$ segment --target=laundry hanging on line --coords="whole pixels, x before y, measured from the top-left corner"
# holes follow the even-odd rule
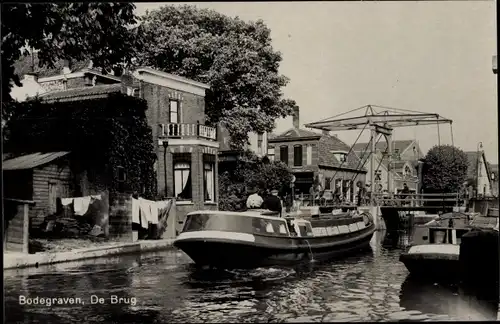
[[[91,203],[95,200],[101,200],[103,196],[99,195],[92,195],[88,196],[80,197],[62,198],[61,202],[63,206],[67,206],[71,204],[73,204],[73,211],[75,215],[82,216],[87,212]]]
[[[169,206],[169,201],[153,201],[141,198],[138,199],[132,198],[132,223],[140,224],[142,228],[146,229],[149,227],[149,223],[155,224],[159,224],[159,216],[163,210]]]

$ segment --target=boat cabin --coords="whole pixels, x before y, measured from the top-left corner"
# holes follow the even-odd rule
[[[232,232],[250,234],[256,234],[270,236],[290,236],[288,225],[285,219],[274,216],[264,215],[255,210],[244,212],[210,211],[200,211],[192,212],[187,215],[182,232],[207,231]]]
[[[224,235],[224,232],[228,233],[255,234],[262,236],[287,237],[321,237],[352,233],[364,229],[372,223],[372,219],[367,214],[355,215],[350,213],[346,213],[339,215],[332,215],[315,218],[302,218],[288,217],[280,218],[278,213],[255,209],[242,212],[214,211],[207,210],[192,212],[187,215],[184,224],[182,232],[193,232],[206,231],[219,232],[219,235]]]
[[[290,220],[291,228],[291,232],[293,236],[302,237],[310,237],[314,236],[312,227],[311,222],[308,221],[304,219],[296,218],[298,219],[292,219]]]
[[[431,244],[455,244],[459,245],[461,242],[461,237],[472,229],[468,228],[460,228],[440,227],[416,226],[413,235],[412,245]]]

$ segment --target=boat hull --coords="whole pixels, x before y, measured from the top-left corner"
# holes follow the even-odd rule
[[[411,248],[407,252],[400,255],[400,260],[405,266],[413,277],[421,279],[436,280],[441,281],[454,282],[458,280],[460,267],[459,258],[459,246],[450,244],[430,244],[428,245],[415,246]]]
[[[187,236],[174,242],[174,246],[186,253],[197,265],[228,269],[249,269],[262,267],[283,266],[290,266],[308,263],[312,260],[321,261],[354,253],[369,248],[369,244],[374,232],[375,228],[372,226],[356,233],[350,233],[342,238],[337,235],[335,238],[329,237],[309,237],[305,238],[275,237],[224,232],[210,232],[202,231],[195,235]]]

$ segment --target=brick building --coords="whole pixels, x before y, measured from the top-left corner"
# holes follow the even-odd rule
[[[350,147],[338,138],[327,133],[318,133],[306,130],[300,128],[299,117],[299,111],[295,110],[293,118],[293,123],[294,127],[268,140],[269,153],[276,160],[280,160],[289,166],[296,178],[295,187],[297,193],[301,193],[308,194],[310,188],[313,184],[316,177],[324,189],[329,189],[333,190],[338,187],[348,200],[353,201],[356,191],[356,184],[358,181],[365,182],[366,174],[366,169],[362,168],[359,159],[353,151],[349,152]]]
[[[156,153],[158,158],[155,166],[158,194],[168,197],[176,197],[177,214],[181,221],[186,213],[199,209],[216,209],[218,205],[217,157],[219,145],[216,128],[205,126],[205,92],[210,86],[195,81],[149,68],[140,68],[130,73],[118,76],[104,74],[92,68],[91,64],[78,66],[78,70],[71,70],[66,63],[60,73],[39,78],[30,73],[25,79],[30,87],[37,86],[39,98],[47,102],[84,100],[105,97],[119,92],[145,99],[148,106],[146,114],[152,133]],[[21,93],[23,89],[15,89]]]

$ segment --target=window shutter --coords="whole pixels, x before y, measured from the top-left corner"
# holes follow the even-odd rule
[[[288,146],[281,146],[280,149],[280,159],[283,163],[288,164]]]
[[[298,146],[294,146],[294,166],[302,166],[302,145],[296,145]]]

